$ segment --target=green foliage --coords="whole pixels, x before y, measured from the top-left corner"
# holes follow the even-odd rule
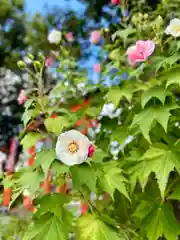
[[[168,0],[156,6],[156,11],[152,11],[152,7],[146,5],[146,0],[138,1],[133,0],[132,4],[128,1],[123,2],[120,8],[123,12],[125,7],[132,8],[128,22],[125,16],[117,27],[117,31],[112,35],[110,31],[100,31],[105,43],[103,47],[108,51],[108,63],[103,61],[99,84],[92,86],[78,67],[76,60],[71,54],[71,49],[66,47],[64,35],[62,31],[62,41],[55,58],[59,65],[58,69],[63,79],[50,89],[46,84],[43,74],[45,66],[44,57],[28,56],[32,61],[36,75],[31,69],[27,69],[36,87],[28,91],[29,100],[25,104],[25,109],[23,117],[24,127],[21,143],[25,151],[36,144],[40,140],[49,138],[53,141],[49,149],[45,147],[38,152],[33,166],[19,170],[12,176],[2,176],[2,186],[13,189],[11,205],[15,205],[17,201],[21,201],[20,197],[25,189],[29,190],[32,199],[36,208],[28,228],[24,235],[24,240],[59,239],[68,240],[68,233],[75,233],[74,238],[80,240],[128,240],[157,240],[161,239],[174,240],[180,235],[180,227],[178,223],[179,208],[177,203],[180,199],[179,185],[180,181],[180,137],[180,90],[179,69],[178,65],[180,60],[179,49],[179,38],[164,34],[170,17],[164,18],[170,13],[165,3],[169,3],[172,10],[172,5]],[[69,166],[61,162],[55,152],[57,138],[61,133],[75,128],[87,136],[96,149],[92,157],[85,151],[87,158],[83,163]],[[139,59],[133,67],[128,60],[127,49],[138,41],[139,40],[152,40],[156,43],[154,53],[146,59]],[[62,194],[49,193],[46,195],[40,187],[47,182],[49,175],[51,175],[50,183]],[[108,87],[102,84],[106,75],[112,80],[117,77],[121,79],[120,83],[116,86]],[[37,16],[34,22],[37,29],[47,35],[44,19]],[[63,157],[71,158],[69,146],[64,145]],[[114,109],[111,105],[105,105],[104,116],[101,112],[103,105],[110,102],[114,104]],[[37,127],[29,130],[29,124],[35,120]],[[127,79],[122,81],[122,74],[128,73]],[[81,141],[78,146],[83,147],[77,151],[86,149]],[[111,75],[111,68],[118,70]],[[69,209],[74,213],[75,218],[70,214]],[[77,203],[77,211],[72,208]],[[37,36],[31,36],[33,40]],[[20,68],[23,62],[19,62]],[[120,113],[116,114],[120,107]],[[72,143],[70,138],[68,144]],[[180,6],[178,1],[176,6]],[[113,40],[110,44],[109,39]],[[82,83],[83,87],[78,83]]]
[[[82,217],[80,218],[77,224],[77,228],[76,239],[82,240],[86,240],[90,239],[95,240],[103,239],[101,240],[111,239],[118,240],[122,240],[126,239],[125,236],[124,236],[116,231],[116,229],[114,229],[110,226],[109,226],[104,222],[102,221],[100,217],[93,215],[88,215],[84,217]]]
[[[141,223],[141,227],[145,229],[148,240],[158,239],[160,237],[164,236],[167,238],[165,239],[175,240],[179,234],[179,226],[174,216],[172,208],[167,204],[166,203],[162,204],[159,202],[152,203],[149,207],[149,202],[143,201],[142,201],[136,210],[137,211],[133,214],[140,219]]]
[[[73,187],[74,189],[78,189],[83,185],[85,184],[91,191],[96,191],[96,187],[97,175],[96,171],[90,166],[86,164],[86,165],[75,166],[71,168],[72,177],[73,181]]]

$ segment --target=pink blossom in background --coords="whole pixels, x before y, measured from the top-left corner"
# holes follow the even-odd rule
[[[48,57],[45,62],[45,66],[47,67],[51,67],[53,63],[53,59],[50,57]]]
[[[118,4],[122,3],[121,2],[120,0],[111,0],[111,2],[113,5]]]
[[[28,99],[26,95],[25,96],[25,91],[26,90],[22,89],[19,94],[18,98],[17,99],[19,105],[24,104],[27,100]]]
[[[144,41],[141,40],[136,42],[136,45],[130,46],[127,50],[126,54],[128,55],[128,59],[131,65],[135,65],[138,62],[143,62],[147,60],[149,56],[151,56],[155,49],[155,44],[154,42],[150,40]]]
[[[101,39],[101,35],[100,31],[92,31],[90,35],[90,42],[94,44],[97,44]]]
[[[66,39],[70,42],[74,41],[74,37],[72,32],[70,32],[66,34]]]
[[[101,65],[99,64],[94,64],[94,66],[93,67],[95,72],[100,72],[101,70]]]

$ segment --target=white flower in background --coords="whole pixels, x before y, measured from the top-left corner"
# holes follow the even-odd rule
[[[69,202],[66,206],[67,209],[71,211],[72,210],[74,211],[72,212],[74,216],[78,218],[79,217],[81,216],[81,208],[80,210],[81,206],[81,201],[73,201]]]
[[[27,56],[26,55],[23,59],[26,64],[31,64],[32,62],[32,60]]]
[[[177,127],[179,127],[180,126],[180,122],[176,122],[175,125]]]
[[[61,40],[62,34],[61,32],[55,29],[54,29],[49,33],[48,37],[48,41],[53,44],[59,44]]]
[[[119,116],[121,112],[121,110],[119,107],[115,112],[115,107],[113,103],[107,103],[109,104],[104,104],[103,108],[102,109],[101,116],[106,116],[112,119],[113,118],[115,118]]]
[[[56,153],[57,159],[58,159],[63,163],[70,166],[83,163],[84,162],[85,162],[88,157],[89,147],[91,144],[91,143],[87,137],[79,132],[75,130],[70,130],[59,135],[56,145]]]
[[[91,202],[95,202],[97,200],[97,196],[95,192],[91,192],[90,199]]]
[[[126,140],[125,139],[124,143],[120,144],[116,141],[112,141],[110,145],[110,151],[113,156],[116,161],[117,159],[117,157],[120,151],[122,151],[125,147],[127,145],[133,141],[134,139],[134,137],[132,136],[128,136]]]
[[[180,19],[176,18],[175,18],[171,20],[168,26],[165,31],[166,34],[171,35],[175,37],[179,37],[180,35]]]

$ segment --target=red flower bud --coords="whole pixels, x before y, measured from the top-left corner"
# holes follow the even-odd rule
[[[88,151],[88,157],[93,157],[95,150],[94,146],[91,144],[90,145]]]

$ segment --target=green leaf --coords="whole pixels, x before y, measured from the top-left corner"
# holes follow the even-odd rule
[[[142,201],[133,215],[141,219],[141,228],[144,228],[145,231],[147,236],[148,240],[156,240],[160,238],[158,237],[162,237],[165,236],[167,240],[176,240],[178,235],[179,235],[180,229],[175,217],[171,206],[165,203],[161,205],[162,204],[152,203],[152,201],[150,205],[149,201]]]
[[[124,30],[119,30],[115,32],[112,36],[112,41],[114,41],[117,36],[121,38],[125,41],[127,40],[128,36],[132,35],[132,34],[136,33],[137,30],[134,28],[128,28]]]
[[[91,191],[96,191],[96,188],[97,174],[93,168],[87,164],[82,164],[84,165],[79,165],[71,167],[72,178],[73,186],[74,189],[78,189],[82,186],[84,185],[88,186]]]
[[[104,158],[108,156],[108,154],[101,149],[96,147],[95,146],[95,151],[93,157],[92,156],[92,161],[95,163],[101,163],[102,162]]]
[[[165,195],[165,191],[167,184],[170,172],[174,170],[175,167],[180,174],[180,163],[176,154],[176,152],[171,151],[167,146],[163,144],[159,144],[158,148],[157,146],[151,146],[147,151],[139,160],[136,165],[131,168],[130,173],[131,173],[130,177],[130,181],[134,183],[134,186],[137,179],[139,180],[142,187],[144,188],[147,183],[150,173],[153,172],[155,173],[159,187],[161,194],[161,195],[163,199]]]
[[[97,216],[88,214],[89,215],[84,216],[79,219],[77,223],[76,238],[78,240],[119,240],[123,240],[127,239],[122,235],[124,234],[117,233],[116,229],[113,228],[108,225],[107,225],[98,217]]]
[[[171,199],[180,201],[180,188],[178,185],[174,190],[172,194],[167,198],[170,199]]]
[[[27,133],[23,139],[21,141],[22,146],[23,144],[23,149],[26,150],[31,147],[35,145],[38,141],[48,136],[45,134],[39,133],[29,132],[31,133]]]
[[[110,89],[106,96],[105,96],[108,101],[112,102],[115,106],[116,108],[118,105],[120,100],[124,97],[126,98],[126,100],[130,102],[132,97],[133,91],[133,87],[129,85],[123,87],[122,88],[116,87]]]
[[[25,111],[23,115],[22,116],[22,120],[24,124],[24,126],[32,119],[36,117],[37,117],[37,116],[39,113],[40,109],[31,109],[26,111]]]
[[[59,193],[54,193],[52,194],[43,196],[42,198],[37,201],[37,204],[39,204],[40,208],[38,208],[36,215],[43,215],[49,212],[53,213],[55,215],[62,221],[63,221],[63,215],[65,210],[62,208],[61,207],[65,204],[71,201],[71,197],[65,194]]]
[[[53,172],[54,173],[58,175],[65,173],[68,173],[69,171],[69,166],[62,164],[60,161],[56,160],[54,161],[53,162],[51,166],[51,168]]]
[[[42,151],[37,153],[36,156],[36,158],[35,165],[33,166],[38,167],[36,166],[41,165],[42,168],[44,173],[45,173],[45,177],[46,175],[47,177],[48,171],[52,163],[56,157],[56,154],[54,150],[50,149],[51,150],[45,149],[43,150]]]
[[[39,97],[38,100],[39,105],[43,108],[45,108],[48,104],[48,99],[49,101],[48,96],[41,96],[43,97]]]
[[[151,142],[150,140],[149,133],[152,127],[152,124],[154,121],[159,122],[166,132],[169,118],[171,114],[170,115],[170,111],[175,109],[178,108],[179,108],[179,106],[175,104],[172,105],[169,105],[153,107],[148,108],[142,111],[134,117],[131,127],[131,128],[136,125],[138,125],[144,137],[145,138],[150,142]]]
[[[107,164],[104,169],[104,173],[101,177],[100,182],[100,186],[103,190],[107,192],[111,195],[112,199],[114,199],[114,193],[116,189],[121,193],[129,200],[130,200],[128,193],[126,189],[125,182],[126,184],[127,180],[124,176],[123,177],[122,170],[117,167],[113,166],[112,166],[109,164]]]
[[[166,84],[166,88],[167,87],[173,84],[175,85],[179,85],[180,87],[180,69],[178,68],[175,68],[171,69],[168,73],[167,72],[163,78],[165,78],[167,80]]]
[[[34,99],[29,99],[25,102],[24,106],[26,110],[30,108],[32,105],[34,101]]]
[[[150,99],[154,97],[158,99],[163,103],[161,104],[164,104],[166,96],[166,92],[164,88],[160,86],[157,86],[153,87],[143,92],[142,96],[141,97],[141,104],[143,109],[144,107]]]
[[[28,230],[25,234],[22,240],[47,240],[51,239],[56,240],[66,240],[68,239],[69,227],[67,226],[71,226],[71,222],[65,221],[60,221],[59,218],[52,214],[48,214],[44,215],[33,224],[32,224]]]
[[[57,136],[61,133],[64,128],[69,126],[69,122],[68,119],[62,116],[60,116],[56,118],[47,118],[44,123],[48,131],[51,132],[55,133]]]
[[[40,172],[36,171],[31,172],[33,171],[27,171],[23,173],[17,181],[17,185],[18,184],[24,189],[28,189],[31,194],[34,194],[39,188],[40,184],[44,179],[43,175]]]
[[[129,135],[128,128],[127,126],[116,126],[116,129],[113,130],[111,136],[111,141],[116,141],[120,144],[124,144],[125,140],[127,139]]]
[[[91,107],[86,110],[86,114],[91,117],[97,117],[99,114],[101,110],[101,108],[99,107]]]

